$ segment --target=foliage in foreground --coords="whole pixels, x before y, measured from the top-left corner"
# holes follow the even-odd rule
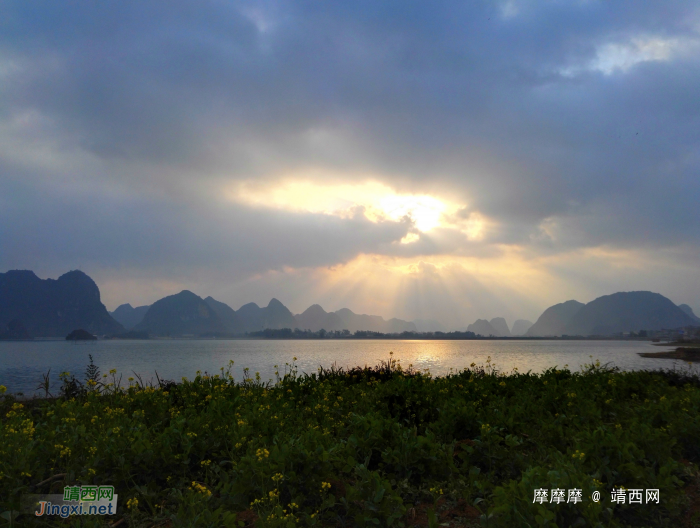
[[[218,527],[223,526],[412,526],[419,522],[433,527],[446,520],[439,511],[461,505],[450,526],[675,526],[687,503],[683,488],[695,474],[700,454],[700,379],[671,372],[623,372],[593,364],[581,373],[552,369],[540,374],[499,374],[489,364],[439,378],[389,362],[373,368],[319,370],[318,375],[299,374],[293,365],[272,385],[256,377],[236,382],[228,371],[153,387],[139,383],[120,390],[113,371],[110,385],[91,366],[84,386],[64,375],[63,398],[21,402],[0,395],[0,511],[5,520],[12,518],[22,493],[60,493],[65,484],[113,485],[120,498],[117,519],[124,517],[128,526]],[[610,491],[619,488],[659,488],[660,505],[611,505]],[[579,504],[532,504],[535,488],[582,488],[584,500]],[[106,526],[107,519],[86,518],[63,520],[20,515],[14,522],[24,526]],[[36,487],[37,483],[63,472],[66,476]],[[589,499],[595,489],[603,495],[600,504]]]

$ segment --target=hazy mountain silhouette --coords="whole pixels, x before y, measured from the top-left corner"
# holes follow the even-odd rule
[[[278,300],[273,297],[266,308],[260,308],[256,303],[248,303],[235,312],[238,320],[235,328],[237,332],[242,332],[257,331],[267,329],[276,329],[287,328],[294,329],[297,325],[294,315]]]
[[[263,318],[260,312],[262,309],[256,303],[252,302],[244,305],[235,312],[238,318],[239,330],[244,331],[244,329],[257,330],[263,330],[262,323]]]
[[[329,313],[324,310],[320,305],[314,304],[308,308],[303,313],[295,315],[296,327],[302,330],[310,330],[315,332],[322,329],[329,331],[333,331],[346,329],[344,322],[338,314],[333,312]]]
[[[278,300],[273,298],[265,309],[263,309],[264,316],[263,325],[267,328],[275,329],[280,328],[294,328],[295,318],[291,311]]]
[[[503,337],[511,337],[511,332],[507,324],[506,320],[502,317],[498,317],[493,319],[489,322],[493,328],[497,333],[493,335]]]
[[[144,315],[151,306],[141,306],[134,308],[129,303],[120,305],[117,309],[110,313],[111,316],[128,330],[130,330],[143,320]]]
[[[243,306],[237,311],[233,310],[230,306],[210,296],[203,300],[217,317],[217,321],[212,327],[202,331],[201,333],[232,333],[242,334],[246,332],[262,330],[268,328],[276,329],[285,328],[294,328],[296,322],[291,312],[279,301],[273,298],[266,308],[261,308],[255,303],[249,303]]]
[[[570,300],[563,303],[557,304],[547,308],[534,324],[528,330],[525,335],[530,336],[559,336],[566,333],[566,327],[569,322],[578,311],[586,305],[574,300]]]
[[[681,304],[677,306],[693,320],[695,324],[700,324],[700,318],[695,315],[692,309],[689,305],[685,304]]]
[[[227,329],[217,314],[202,298],[187,290],[180,291],[180,293],[163,298],[151,305],[140,323],[133,328],[137,331],[145,331],[152,335],[171,336],[207,333],[226,332]]]
[[[352,332],[360,330],[387,333],[386,321],[380,316],[361,314],[356,314],[347,308],[343,308],[334,312],[342,319],[344,328],[345,328]]]
[[[5,273],[0,273],[0,328],[5,328],[9,322],[14,320],[21,323],[29,334],[36,337],[64,337],[75,328],[82,328],[94,334],[110,334],[124,332],[124,327],[111,317],[105,306],[101,303],[99,289],[93,280],[82,271],[71,271],[63,275],[56,280],[50,279],[42,280],[29,270],[12,270]]]
[[[415,324],[407,321],[395,318],[387,320],[380,316],[361,314],[356,314],[347,308],[343,308],[334,312],[342,321],[342,329],[346,329],[352,332],[360,330],[387,333],[415,332],[417,329]]]
[[[302,330],[317,331],[321,329],[329,331],[346,330],[353,332],[360,330],[388,333],[398,333],[406,331],[416,331],[416,326],[412,323],[398,319],[385,320],[380,316],[357,314],[346,308],[341,309],[335,312],[326,312],[319,304],[314,304],[302,313],[295,316],[297,327]]]
[[[528,320],[518,319],[513,324],[511,332],[513,336],[521,336],[526,334],[529,329],[533,326],[532,322]]]
[[[497,336],[498,334],[495,328],[491,324],[490,322],[484,319],[477,319],[474,323],[468,326],[467,331],[473,332],[478,335],[486,337],[491,336]]]
[[[333,312],[327,312],[319,305],[313,305],[301,314],[293,315],[291,311],[274,297],[264,309],[253,303],[248,303],[235,310],[225,303],[218,301],[210,296],[203,300],[191,292],[186,290],[177,295],[166,297],[151,306],[138,324],[133,325],[135,330],[148,332],[153,335],[174,335],[208,333],[240,334],[268,329],[281,329],[285,328],[316,331],[323,329],[327,331],[346,330],[352,332],[363,330],[387,333],[415,332],[417,329],[414,323],[394,318],[385,321],[381,316],[357,314],[346,308]],[[114,313],[120,316],[132,316],[134,309],[127,303],[119,307]],[[202,302],[209,308],[207,317],[200,316]]]
[[[357,314],[346,308],[333,312],[327,312],[319,305],[315,304],[300,314],[294,315],[278,300],[273,298],[266,308],[260,308],[256,303],[249,303],[235,311],[225,304],[209,297],[205,300],[215,310],[230,332],[242,333],[267,329],[280,329],[284,328],[317,331],[323,329],[327,331],[346,330],[353,332],[360,330],[366,330],[387,333],[398,333],[406,331],[416,331],[416,326],[412,323],[398,319],[384,320],[381,316],[363,315]]]
[[[231,307],[224,303],[216,300],[213,297],[209,296],[204,300],[217,315],[228,332],[235,332],[240,330],[240,323],[239,318],[235,311]]]
[[[621,292],[600,297],[587,304],[575,313],[566,325],[564,333],[570,335],[607,335],[622,332],[669,329],[693,325],[695,321],[686,313],[667,298],[660,294],[647,291],[636,291],[634,292]]]

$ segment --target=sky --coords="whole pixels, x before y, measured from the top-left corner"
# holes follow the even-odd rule
[[[110,311],[126,301],[137,307],[185,289],[226,302],[236,309],[249,301],[264,305],[274,296],[297,314],[313,304],[406,319],[435,319],[451,329],[464,328],[477,318],[536,319],[547,306],[571,299],[586,302],[617,291],[652,290],[700,311],[700,5],[695,1],[576,0],[438,1],[134,1],[66,2],[7,0],[0,3],[0,270],[33,269],[42,278],[56,278],[71,269],[81,269],[95,280]]]

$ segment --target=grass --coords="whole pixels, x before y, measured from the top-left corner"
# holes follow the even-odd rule
[[[373,368],[319,370],[315,375],[300,374],[292,363],[270,385],[253,374],[236,381],[225,368],[217,375],[198,374],[195,379],[149,385],[131,379],[129,388],[121,388],[113,370],[108,381],[93,369],[84,385],[64,374],[63,397],[19,402],[8,395],[0,396],[0,524],[20,526],[107,526],[116,521],[123,527],[454,526],[698,526],[693,507],[700,456],[700,378],[680,371],[626,372],[594,364],[579,372],[552,368],[542,373],[499,373],[489,364],[440,377],[406,368],[391,360]],[[17,513],[21,493],[59,493],[66,484],[113,485],[119,496],[118,514],[111,518],[39,518]],[[660,504],[613,504],[610,499],[613,489],[660,489]],[[582,489],[582,503],[533,503],[534,489]],[[595,490],[603,495],[600,503],[589,500]]]

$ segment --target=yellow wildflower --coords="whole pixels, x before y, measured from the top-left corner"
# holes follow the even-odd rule
[[[192,481],[191,489],[196,492],[204,495],[208,497],[212,494],[210,490],[209,490],[204,486],[200,484],[195,481]]]

